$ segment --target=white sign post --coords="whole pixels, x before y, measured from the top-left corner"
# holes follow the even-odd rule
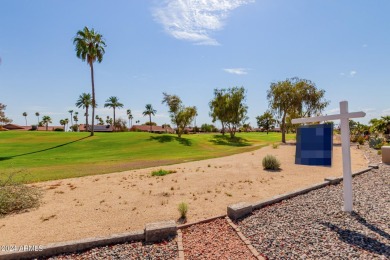
[[[294,119],[292,121],[293,124],[315,122],[333,120],[340,120],[341,134],[342,151],[343,169],[343,190],[344,206],[343,210],[347,212],[352,212],[353,206],[352,183],[351,160],[350,150],[349,119],[352,118],[357,118],[364,117],[366,114],[363,112],[356,112],[348,113],[348,101],[340,101],[340,114],[314,117]]]

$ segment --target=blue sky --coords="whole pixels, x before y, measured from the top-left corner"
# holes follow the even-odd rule
[[[29,125],[36,123],[35,112],[53,117],[53,124],[59,125],[59,120],[70,116],[68,110],[73,109],[83,115],[82,109],[77,109],[74,104],[81,93],[91,91],[89,66],[76,57],[72,40],[77,31],[88,25],[104,35],[107,45],[103,63],[95,65],[95,77],[98,108],[96,113],[103,117],[112,115],[112,111],[103,107],[104,101],[111,96],[117,96],[126,107],[116,113],[124,119],[127,107],[133,111],[134,119],[145,123],[149,118],[141,116],[145,105],[150,102],[158,112],[152,121],[170,124],[166,106],[161,104],[162,92],[179,95],[185,104],[198,106],[197,124],[210,123],[208,102],[213,98],[213,89],[240,86],[246,87],[249,122],[255,127],[255,117],[263,113],[268,107],[266,96],[270,83],[296,76],[314,81],[319,89],[326,89],[326,97],[331,103],[325,113],[330,114],[338,112],[338,101],[348,100],[351,111],[365,111],[368,115],[360,122],[367,122],[370,118],[390,114],[390,5],[388,0],[367,1],[313,0],[207,0],[182,1],[178,0],[158,1],[137,0],[129,1],[56,1],[46,0],[26,1],[2,0],[0,4],[0,56],[2,60],[0,71],[1,102],[7,105],[6,115],[16,123],[24,125],[23,112],[27,112]]]

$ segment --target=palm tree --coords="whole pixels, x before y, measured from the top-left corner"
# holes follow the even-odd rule
[[[27,112],[23,112],[23,116],[25,117],[25,122],[27,127]]]
[[[73,119],[74,120],[77,126],[77,132],[79,130],[78,127],[78,112],[75,112],[75,116],[74,114]]]
[[[112,96],[107,99],[105,104],[104,107],[108,107],[113,108],[113,118],[114,124],[113,122],[114,130],[115,132],[116,127],[115,112],[116,108],[122,108],[124,105],[121,103],[120,103],[118,98],[114,96]]]
[[[90,105],[91,107],[92,102],[91,98],[91,94],[87,93],[82,93],[79,97],[76,103],[76,105],[79,109],[81,107],[86,109],[85,115],[86,117],[86,129],[88,132],[88,110]]]
[[[63,121],[65,121],[65,125],[68,126],[69,122],[69,119],[67,118]],[[64,130],[65,132],[65,129]]]
[[[34,114],[37,116],[38,120],[37,131],[39,128],[39,121],[40,123],[39,118],[40,114],[41,113],[37,112]]]
[[[76,46],[75,48],[77,57],[83,61],[87,61],[87,62],[90,67],[91,72],[92,94],[92,123],[91,136],[95,135],[94,134],[94,127],[95,107],[96,101],[95,96],[94,77],[94,73],[93,64],[95,61],[102,62],[105,51],[104,47],[106,47],[106,45],[101,34],[98,33],[93,29],[90,30],[88,27],[84,27],[84,29],[77,32],[73,42]]]
[[[127,109],[127,113],[129,121],[129,128],[133,127],[132,126],[132,121],[133,117],[132,113],[130,109]]]
[[[66,124],[64,119],[62,119],[58,122],[60,122],[60,125],[64,127],[64,132],[65,130],[65,124]]]
[[[71,117],[70,116],[71,124],[72,126],[73,124],[73,110],[69,110],[68,112],[70,113]]]
[[[52,118],[51,120],[50,116],[43,116],[42,121],[42,122],[46,127],[46,131],[48,131],[48,124],[51,123],[52,123]]]
[[[152,105],[151,104],[147,104],[145,107],[146,110],[143,113],[144,116],[149,115],[150,131],[151,132],[152,132],[152,128],[151,117],[152,114],[154,116],[157,111],[153,109]]]

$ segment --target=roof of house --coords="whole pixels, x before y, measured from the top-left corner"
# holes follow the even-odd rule
[[[152,126],[152,128],[151,132],[157,132],[161,133],[165,132],[168,133],[172,133],[175,131],[170,127],[156,126]],[[150,132],[151,127],[148,125],[134,125],[133,124],[132,129],[141,131]]]

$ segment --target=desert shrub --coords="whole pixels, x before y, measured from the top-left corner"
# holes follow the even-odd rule
[[[382,155],[382,151],[380,150],[378,150],[377,153],[378,155]]]
[[[180,214],[180,217],[184,219],[186,218],[188,210],[188,206],[187,203],[183,202],[181,202],[178,206],[178,210]]]
[[[365,141],[365,138],[363,136],[359,136],[357,139],[357,142],[361,145],[363,145]]]
[[[354,143],[356,143],[358,140],[358,135],[351,135],[350,137],[350,141]]]
[[[384,142],[383,138],[378,137],[374,137],[369,139],[369,146],[370,148],[379,149],[383,146]]]
[[[275,156],[271,155],[267,155],[263,158],[262,162],[263,168],[267,170],[276,170],[280,169],[280,165],[281,165],[279,161]]]
[[[160,169],[156,171],[154,171],[150,174],[153,176],[162,176],[166,175],[177,172],[173,170],[168,170]]]
[[[273,143],[272,146],[273,149],[277,149],[279,146],[279,144],[277,143]]]
[[[38,207],[41,196],[41,191],[37,188],[25,185],[19,182],[15,182],[13,178],[15,174],[11,174],[4,178],[4,176],[0,176],[0,217],[4,216],[8,214],[15,213],[32,208]]]

